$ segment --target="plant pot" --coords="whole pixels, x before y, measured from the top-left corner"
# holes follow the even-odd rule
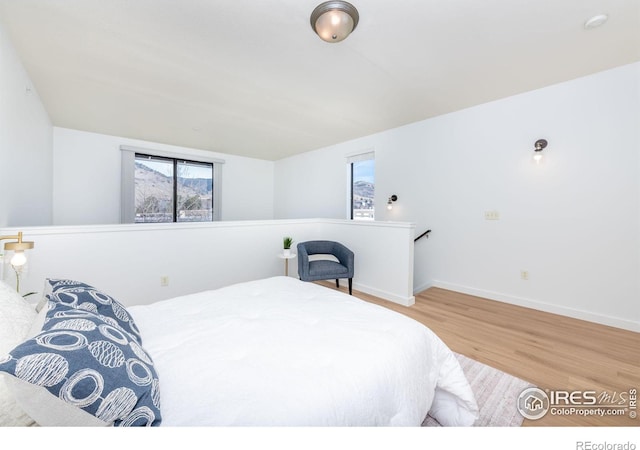
[[[289,249],[284,249],[283,252],[284,256],[287,257],[291,255],[291,250]]]

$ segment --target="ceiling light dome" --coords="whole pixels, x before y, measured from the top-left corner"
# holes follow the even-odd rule
[[[313,29],[320,38],[327,42],[333,43],[343,41],[356,27],[359,20],[359,15],[357,9],[351,4],[345,1],[326,1],[315,8],[311,15],[310,22]]]

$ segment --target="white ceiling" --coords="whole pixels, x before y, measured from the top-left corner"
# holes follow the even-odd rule
[[[0,20],[19,54],[55,126],[121,136],[271,160],[322,147],[640,60],[640,0],[351,0],[360,12],[360,22],[354,33],[342,43],[330,44],[321,41],[310,28],[309,17],[318,0],[0,0]],[[597,13],[608,13],[609,21],[598,29],[584,30],[583,23]]]

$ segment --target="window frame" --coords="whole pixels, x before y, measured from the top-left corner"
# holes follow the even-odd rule
[[[142,155],[160,159],[174,160],[174,180],[177,176],[176,165],[178,162],[213,164],[213,196],[212,200],[213,204],[212,222],[220,221],[222,216],[221,194],[222,178],[222,165],[226,162],[220,159],[191,154],[170,152],[130,146],[121,146],[121,211],[120,222],[124,224],[135,224],[135,163],[136,155]],[[174,200],[173,213],[173,222],[159,222],[162,223],[178,223],[182,224],[190,222],[180,222],[176,220],[177,196],[177,184],[174,182],[173,191]],[[206,221],[193,223],[210,223]]]
[[[354,163],[370,160],[373,160],[375,165],[375,150],[366,150],[354,154],[348,155],[346,159],[347,161],[348,186],[347,193],[347,218],[350,220],[366,220],[364,219],[358,219],[354,218],[353,199],[353,188],[354,182],[353,178],[354,172]],[[374,169],[374,207],[373,218],[369,220],[376,221],[375,196],[375,167]]]

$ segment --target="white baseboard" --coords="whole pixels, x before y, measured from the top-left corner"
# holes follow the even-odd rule
[[[414,291],[415,294],[431,287],[435,287],[489,299],[551,313],[623,329],[636,332],[640,332],[640,324],[636,322],[591,312],[574,308],[551,304],[539,301],[500,293],[437,280],[432,281],[416,288]]]
[[[353,289],[354,289],[367,294],[405,306],[412,306],[415,302],[415,296],[405,297],[401,296],[365,285],[358,283],[353,282]]]
[[[434,280],[431,280],[427,282],[414,288],[413,293],[415,294],[414,295],[419,293],[429,288],[434,286],[433,281]]]

